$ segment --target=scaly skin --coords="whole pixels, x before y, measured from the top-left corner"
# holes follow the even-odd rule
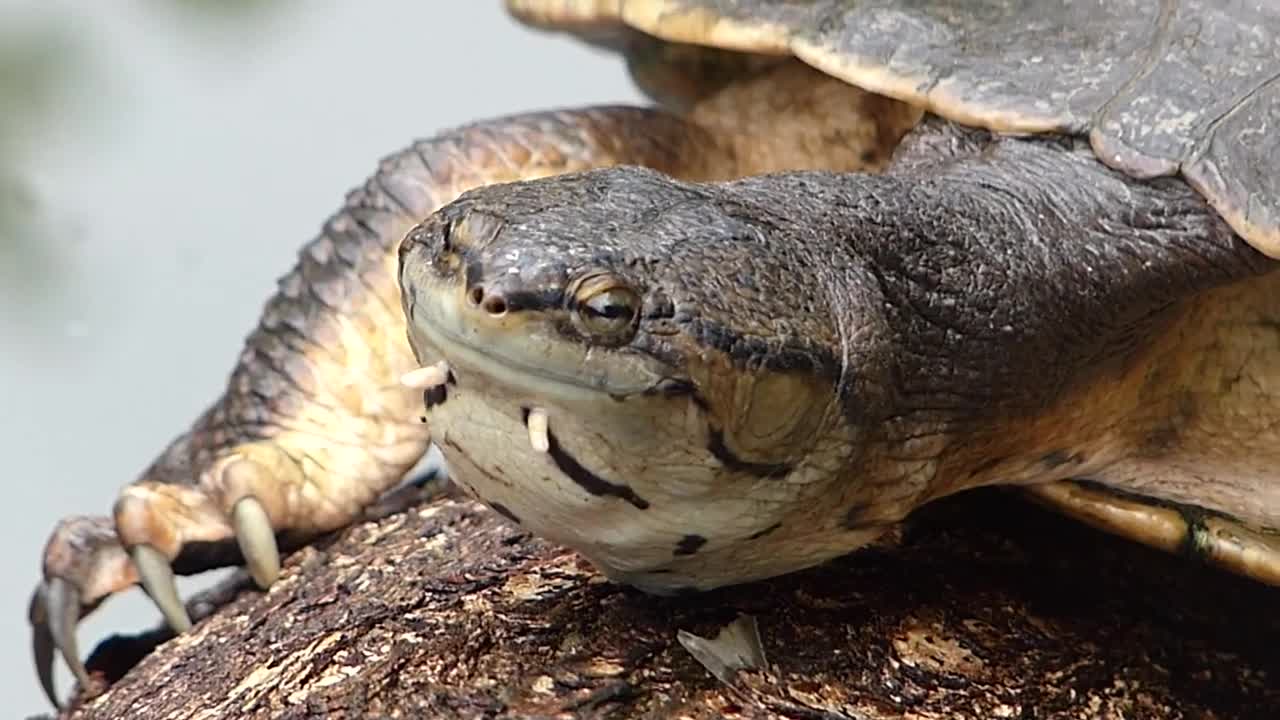
[[[958,123],[1014,134],[1065,132],[1087,136],[1098,159],[1135,178],[1182,176],[1247,241],[1266,255],[1280,260],[1280,176],[1268,171],[1280,148],[1273,128],[1280,109],[1280,76],[1274,59],[1280,55],[1280,7],[1271,2],[1153,2],[1126,0],[1104,3],[998,0],[971,5],[945,0],[854,2],[842,0],[504,0],[509,13],[533,27],[572,33],[584,38],[607,37],[632,60],[634,50],[622,39],[637,32],[666,41],[772,57],[795,57],[853,85],[924,108]]]
[[[1063,138],[998,139],[931,119],[909,134],[887,174],[790,172],[724,183],[685,183],[639,168],[617,168],[471,191],[419,225],[401,246],[402,296],[418,361],[440,368],[427,410],[454,480],[532,532],[579,551],[610,577],[657,593],[700,590],[789,573],[852,551],[934,498],[987,484],[1021,485],[1060,498],[1065,487],[1087,493],[1065,502],[1087,511],[1092,485],[1128,499],[1091,502],[1128,513],[1142,497],[1148,514],[1111,527],[1170,550],[1160,530],[1175,529],[1188,550],[1266,583],[1280,583],[1280,265],[1241,239],[1199,195],[1179,180],[1137,181],[1115,172]],[[1179,506],[1192,513],[1179,530],[1162,513]]]
[[[896,141],[922,116],[919,110],[861,91],[792,62],[718,94],[681,117],[658,110],[611,107],[534,114],[473,124],[420,142],[383,160],[378,170],[325,225],[267,303],[222,396],[133,483],[123,489],[112,519],[78,516],[60,521],[44,549],[44,580],[32,599],[33,644],[42,683],[53,702],[52,657],[58,647],[83,687],[90,686],[73,638],[76,622],[112,594],[142,583],[175,629],[184,631],[191,622],[173,586],[173,572],[192,573],[244,561],[261,587],[269,587],[279,570],[278,542],[290,549],[351,522],[420,460],[432,436],[421,422],[422,392],[401,386],[400,377],[417,366],[407,340],[396,277],[397,248],[405,231],[468,188],[620,164],[639,164],[692,180],[720,179],[796,167],[874,170],[884,166]]]
[[[655,385],[656,396],[602,414],[593,396],[547,397],[542,388],[500,386],[477,405],[471,380],[450,375],[424,398],[440,417],[470,406],[475,412],[438,437],[467,485],[502,510],[585,552],[615,577],[658,590],[708,586],[786,572],[855,547],[923,501],[981,483],[1031,483],[1043,499],[1090,522],[1168,549],[1191,549],[1265,581],[1280,577],[1275,526],[1275,374],[1249,370],[1276,345],[1275,276],[1245,283],[1246,271],[1181,280],[1189,301],[1156,313],[1167,325],[1111,328],[1113,344],[1094,347],[1088,337],[1050,338],[1045,356],[945,367],[927,360],[960,361],[950,343],[984,337],[949,326],[957,297],[908,296],[923,319],[823,317],[815,285],[795,279],[795,258],[761,267],[789,301],[808,298],[807,318],[788,317],[787,309],[749,322],[745,338],[767,343],[782,327],[800,338],[763,374],[725,349],[725,326],[673,336],[648,368],[633,355],[597,372],[642,378],[674,359],[703,363],[683,384]],[[224,395],[119,498],[113,518],[71,517],[59,524],[45,549],[44,580],[30,607],[38,669],[52,700],[51,659],[56,645],[85,685],[73,638],[75,621],[113,593],[142,582],[176,630],[190,625],[171,577],[244,560],[264,588],[279,572],[278,541],[290,548],[348,523],[418,460],[431,436],[414,422],[420,396],[396,384],[417,362],[408,350],[393,269],[402,232],[470,187],[628,163],[643,164],[684,180],[706,181],[794,169],[879,170],[920,112],[785,64],[697,105],[685,118],[614,108],[498,120],[444,134],[390,158],[306,250],[265,310]],[[760,19],[807,7],[742,3],[759,18],[730,18],[718,4],[659,0],[507,0],[510,9],[532,23],[567,28],[628,48],[634,74],[654,94],[683,106],[743,74],[759,72],[792,53],[836,75],[965,119],[1031,131],[1060,127],[1036,117],[973,111],[981,87],[948,96],[945,67],[928,81],[895,75],[877,62],[857,62],[857,51],[793,38],[791,23]],[[1249,218],[1242,187],[1214,185],[1266,160],[1251,144],[1219,143],[1181,169],[1253,245],[1278,256],[1274,222]],[[539,401],[560,411],[548,453],[563,477],[536,492],[500,501],[495,496],[545,480],[530,476],[511,483],[506,435],[550,422]],[[727,73],[668,74],[674,63],[696,68],[709,55],[681,50],[648,63],[627,26],[664,38],[767,54],[770,58],[722,55]],[[867,379],[848,353],[880,332],[917,340],[905,377]],[[920,253],[915,277],[901,267],[906,250],[895,246],[867,264],[894,267],[888,281],[947,281],[930,270],[976,279],[999,264],[942,267],[929,264],[952,248]],[[924,408],[892,404],[904,378],[929,391],[941,377],[944,391],[971,381],[991,413],[958,407],[946,391]],[[1058,290],[1036,309],[1050,319],[1067,300],[1064,328],[1085,326],[1109,307],[1132,308],[1135,295],[1107,295],[1111,304],[1085,312],[1091,285],[1074,298]],[[1257,134],[1273,76],[1212,123]],[[1138,288],[1141,301],[1181,271],[1197,271],[1195,254],[1135,271],[1158,286]],[[699,270],[730,297],[753,283],[727,274],[725,258],[709,257]],[[671,422],[671,402],[685,402],[683,420],[638,453],[625,444],[645,436],[644,424]],[[581,491],[606,497],[608,512],[588,518],[564,503]],[[482,293],[475,303],[513,329],[526,316]],[[607,467],[657,488],[656,494],[598,477],[588,467]],[[485,244],[493,219],[463,225],[458,237]],[[873,422],[850,412],[849,389],[869,394]],[[1026,176],[1006,190],[1016,196],[1046,180]],[[419,336],[418,360],[432,360],[441,349]],[[1154,156],[1139,154],[1119,160],[1140,173]],[[806,199],[777,193],[783,217]],[[1102,368],[1098,377],[1063,379],[1060,371]],[[1052,287],[1061,274],[1027,278],[1029,287]],[[843,357],[836,384],[821,358]],[[871,45],[887,36],[872,23],[861,23]],[[999,335],[987,344],[1016,351],[1020,343]],[[1106,217],[1116,227],[1143,225],[1132,217]],[[1082,182],[1070,173],[1056,178],[1068,191]],[[1061,482],[1088,473],[1100,486]],[[547,457],[519,457],[526,472]],[[1104,281],[1122,276],[1114,263],[1099,276]],[[809,259],[824,269],[839,253]],[[1181,18],[1180,31],[1198,28],[1196,18]],[[721,470],[737,485],[723,493]],[[845,6],[826,3],[829,21]],[[1222,514],[1205,519],[1201,503]],[[1027,229],[1044,217],[1024,215]]]

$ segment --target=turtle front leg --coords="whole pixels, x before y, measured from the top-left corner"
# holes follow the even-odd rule
[[[406,230],[469,188],[622,164],[644,165],[687,180],[711,180],[795,167],[841,170],[879,169],[899,138],[919,119],[921,111],[863,92],[792,62],[711,97],[683,118],[658,110],[614,106],[516,116],[468,125],[417,143],[386,159],[302,251],[249,337],[223,396],[134,483],[122,491],[112,519],[77,517],[61,522],[46,545],[43,580],[33,598],[30,615],[37,670],[50,699],[57,703],[51,675],[55,650],[61,653],[83,686],[89,680],[76,650],[75,624],[109,596],[141,583],[174,629],[182,632],[192,624],[174,586],[174,573],[193,573],[243,562],[260,587],[269,587],[280,571],[279,546],[296,547],[317,535],[346,526],[417,463],[431,439],[420,419],[424,392],[400,384],[400,377],[419,366],[410,349],[396,281],[397,249]],[[823,135],[805,121],[779,126],[767,118],[783,99],[786,108],[842,130]]]
[[[36,586],[29,607],[33,651],[40,682],[51,702],[58,704],[53,675],[54,655],[60,653],[82,688],[91,686],[88,672],[80,658],[75,632],[78,621],[110,596],[142,583],[171,627],[181,631],[192,624],[187,610],[174,588],[173,573],[184,574],[243,562],[260,588],[270,587],[278,574],[277,528],[295,530],[310,523],[316,529],[317,513],[290,516],[288,502],[281,502],[279,489],[298,484],[298,478],[259,473],[263,466],[254,464],[246,470],[224,469],[221,484],[206,490],[146,481],[126,487],[116,511],[124,520],[98,516],[70,516],[60,521],[48,539],[42,561],[44,580]],[[383,495],[387,509],[401,509],[422,495],[417,492],[394,492]],[[303,545],[317,533],[286,533],[280,546],[287,551]],[[273,452],[267,443],[241,449],[241,457]],[[126,551],[116,527],[129,527],[132,551]],[[373,517],[381,505],[346,504]],[[245,485],[233,482],[248,475],[253,482]],[[403,489],[418,490],[416,480]]]
[[[280,571],[278,540],[289,548],[350,523],[420,459],[431,439],[421,420],[422,392],[400,385],[400,376],[418,366],[409,347],[395,279],[396,249],[405,230],[470,187],[623,163],[642,163],[675,169],[694,153],[688,147],[707,140],[695,127],[662,112],[625,107],[573,112],[532,114],[469,125],[416,144],[384,160],[376,174],[326,224],[322,233],[301,251],[297,265],[283,279],[244,348],[223,396],[134,483],[123,489],[111,518],[73,517],[60,522],[46,545],[42,580],[30,607],[37,671],[54,704],[52,658],[58,650],[83,686],[88,679],[75,642],[75,623],[111,595],[141,583],[176,632],[192,624],[175,588],[173,577],[243,562],[259,586],[268,587]]]

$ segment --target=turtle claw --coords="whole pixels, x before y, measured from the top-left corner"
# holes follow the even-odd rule
[[[178,592],[174,574],[168,559],[156,549],[148,545],[138,545],[130,550],[130,555],[136,567],[141,583],[170,626],[176,634],[181,634],[190,629],[192,623]]]
[[[75,630],[80,616],[81,604],[78,590],[68,581],[62,578],[55,577],[45,581],[42,588],[48,621],[49,633],[54,645],[77,680],[83,686],[88,686],[89,682],[88,672],[80,659]]]
[[[247,568],[257,585],[264,590],[270,587],[278,577],[280,570],[280,557],[273,528],[265,508],[256,498],[247,496],[237,501],[232,510],[232,522],[237,540]]]
[[[32,648],[37,672],[41,686],[47,697],[54,706],[61,708],[54,681],[54,662],[55,652],[61,655],[76,679],[85,688],[89,683],[89,676],[84,664],[80,661],[75,632],[81,609],[79,594],[73,584],[62,578],[55,577],[44,581],[38,585],[32,596],[29,612],[29,617],[32,627]]]
[[[309,482],[293,458],[269,440],[237,446],[199,475],[200,483],[163,482],[144,479],[123,488],[110,518],[78,516],[61,520],[46,544],[43,561],[43,582],[36,590],[31,604],[32,646],[39,681],[52,702],[58,706],[52,666],[60,653],[83,688],[91,692],[91,679],[78,655],[75,633],[77,622],[110,596],[141,584],[175,635],[185,634],[193,625],[191,614],[179,593],[175,574],[191,574],[228,566],[240,558],[256,585],[264,591],[277,582],[282,565],[277,532],[294,544],[334,529],[334,506],[327,493],[290,505],[291,490]],[[348,522],[361,514],[364,494],[348,493],[336,509],[349,515],[337,520]]]
[[[45,547],[42,580],[33,593],[29,609],[33,659],[40,684],[53,706],[60,707],[53,666],[60,655],[82,689],[91,688],[91,678],[79,654],[76,632],[78,621],[110,596],[141,584],[176,635],[191,629],[192,619],[178,592],[172,558],[154,542],[127,542],[117,530],[121,518],[129,529],[145,528],[150,537],[174,536],[204,541],[204,545],[179,544],[175,556],[182,557],[181,572],[199,571],[224,565],[229,555],[229,542],[234,534],[252,576],[262,588],[270,585],[279,574],[280,562],[275,536],[265,508],[258,499],[249,495],[238,500],[225,517],[230,521],[225,523],[208,511],[207,499],[193,491],[175,486],[143,486],[118,508],[117,518],[75,516],[60,521]]]
[[[56,708],[61,708],[56,691],[53,666],[56,644],[48,618],[43,584],[38,584],[32,595],[29,608],[29,620],[32,627],[31,643],[35,667],[41,687],[50,703]]]
[[[53,675],[55,658],[61,655],[81,688],[90,688],[90,677],[79,656],[76,629],[79,620],[92,611],[108,596],[134,586],[137,575],[115,532],[110,518],[75,516],[59,521],[45,548],[43,563],[43,579],[34,589],[28,611],[32,634],[31,643],[36,672],[42,688],[53,705],[60,707]]]

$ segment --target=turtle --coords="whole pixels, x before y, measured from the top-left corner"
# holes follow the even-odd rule
[[[63,518],[50,535],[29,612],[38,675],[52,702],[55,653],[88,685],[74,637],[76,622],[113,594],[141,584],[177,633],[192,626],[173,575],[241,563],[264,589],[281,574],[280,554],[347,525],[402,480],[434,442],[455,484],[517,525],[577,551],[610,579],[661,595],[781,576],[858,550],[925,503],[976,487],[1002,485],[1101,529],[1272,585],[1280,582],[1280,133],[1280,9],[1258,2],[988,0],[958,5],[932,0],[506,0],[514,18],[618,52],[654,104],[549,110],[489,119],[440,132],[387,157],[300,252],[247,339],[223,393],[121,493],[111,515]]]

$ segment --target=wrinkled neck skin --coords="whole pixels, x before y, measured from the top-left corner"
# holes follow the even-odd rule
[[[609,576],[653,592],[710,588],[794,571],[851,551],[932,498],[984,484],[1049,482],[1079,476],[1166,499],[1200,504],[1256,522],[1276,524],[1277,483],[1258,484],[1256,471],[1280,459],[1264,410],[1280,395],[1280,377],[1256,358],[1280,348],[1280,287],[1271,262],[1247,246],[1186,186],[1176,181],[1132,182],[1105,169],[1088,154],[1048,140],[993,140],[932,121],[908,137],[888,175],[790,173],[708,185],[687,185],[641,169],[618,169],[474,191],[418,227],[402,247],[401,280],[411,342],[423,365],[445,359],[452,370],[447,399],[427,411],[453,474],[465,488],[523,526],[583,553]],[[529,311],[535,297],[564,305],[557,292],[585,272],[602,268],[622,278],[644,296],[644,309],[634,338],[618,348],[595,345],[572,332],[560,309]],[[471,314],[464,298],[478,284],[524,303],[494,322]],[[550,449],[542,453],[523,440],[531,408],[548,417]],[[444,261],[440,243],[450,227],[452,255]]]
[[[854,425],[879,439],[863,444],[862,468],[885,467],[884,476],[907,456],[920,464],[911,472],[923,490],[916,503],[979,485],[1042,483],[1071,478],[1088,478],[1124,491],[1218,511],[1259,526],[1280,527],[1280,485],[1274,414],[1280,404],[1280,280],[1271,261],[1239,239],[1201,197],[1177,179],[1137,182],[1105,169],[1085,146],[1053,139],[993,140],[987,133],[963,131],[934,119],[903,145],[889,178],[846,178],[835,183],[847,186],[824,197],[856,231],[845,239],[860,268],[872,273],[888,339],[873,357],[859,356],[863,344],[846,342],[846,361],[878,376],[886,402]],[[848,334],[858,327],[857,313],[839,312]]]

